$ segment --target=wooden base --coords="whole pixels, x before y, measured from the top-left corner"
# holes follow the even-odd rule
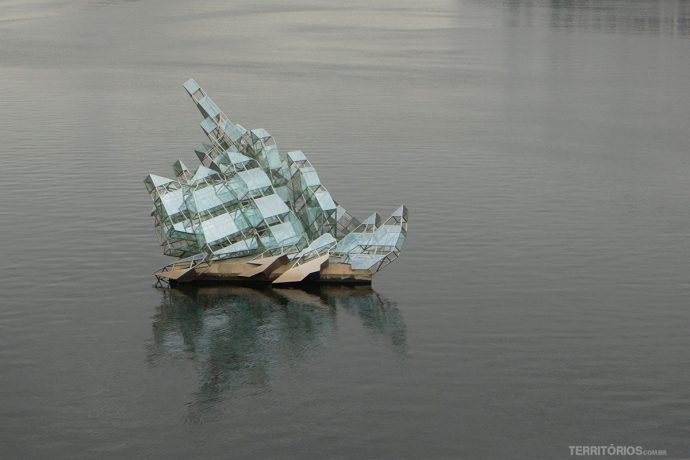
[[[240,285],[269,285],[318,284],[324,283],[337,284],[371,284],[372,274],[367,270],[354,270],[349,264],[335,263],[328,263],[328,254],[298,265],[285,256],[273,257],[255,260],[250,258],[234,259],[213,262],[209,264],[204,262],[194,266],[180,265],[169,266],[166,270],[153,273],[159,281],[166,281],[171,286],[188,284],[199,285],[229,284]]]

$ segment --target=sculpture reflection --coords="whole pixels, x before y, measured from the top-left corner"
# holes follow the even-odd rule
[[[368,333],[389,343],[396,353],[404,353],[406,342],[405,324],[396,306],[367,286],[323,286],[311,290],[293,289],[254,289],[242,287],[218,287],[163,290],[161,302],[153,322],[153,341],[149,349],[148,358],[150,363],[159,364],[178,359],[188,359],[195,363],[199,381],[199,386],[189,407],[188,422],[196,423],[214,416],[223,393],[231,393],[243,387],[261,392],[269,390],[272,375],[276,369],[297,364],[318,351],[323,343],[335,333],[337,315],[343,312],[359,318]]]

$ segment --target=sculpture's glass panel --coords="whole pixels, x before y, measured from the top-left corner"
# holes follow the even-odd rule
[[[255,200],[257,207],[264,218],[267,218],[275,216],[282,215],[290,211],[286,204],[281,200],[279,196],[275,195],[270,195],[265,197],[259,198]]]
[[[239,172],[238,175],[244,182],[246,184],[249,191],[259,190],[271,187],[271,183],[268,177],[265,172],[257,168],[253,169]]]

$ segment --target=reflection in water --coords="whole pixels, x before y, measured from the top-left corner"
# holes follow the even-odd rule
[[[188,421],[195,423],[217,414],[217,404],[224,394],[247,384],[260,391],[268,389],[273,369],[300,361],[316,351],[334,333],[337,313],[343,311],[360,318],[367,331],[389,341],[396,352],[405,352],[405,325],[398,309],[368,286],[344,287],[318,287],[308,291],[297,289],[267,289],[261,290],[239,287],[226,287],[178,289],[165,290],[153,322],[154,339],[148,354],[149,362],[155,365],[165,360],[190,359],[196,363],[199,380],[199,387],[189,408]]]
[[[510,27],[530,27],[543,20],[555,29],[575,29],[583,31],[661,35],[677,35],[686,36],[690,34],[690,2],[683,0],[652,2],[632,2],[628,0],[615,0],[611,1],[589,0],[580,1],[566,0],[531,1],[515,0],[504,0],[504,4],[510,9],[510,15],[506,18]]]

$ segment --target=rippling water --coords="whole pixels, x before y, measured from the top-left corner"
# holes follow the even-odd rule
[[[343,5],[317,0],[291,2],[142,0],[46,1],[0,0],[0,134],[2,141],[0,228],[3,238],[0,321],[0,448],[2,458],[568,458],[570,445],[634,445],[667,450],[669,459],[690,457],[690,214],[688,210],[690,159],[690,2],[677,0],[354,1]],[[385,215],[403,202],[410,207],[410,235],[401,259],[377,276],[373,289],[274,290],[214,289],[163,291],[152,288],[151,271],[163,263],[148,215],[150,204],[141,180],[148,171],[165,175],[176,158],[194,164],[193,148],[203,140],[197,113],[180,84],[194,76],[231,118],[250,128],[267,127],[283,150],[304,149],[337,200],[361,219],[375,209]]]

